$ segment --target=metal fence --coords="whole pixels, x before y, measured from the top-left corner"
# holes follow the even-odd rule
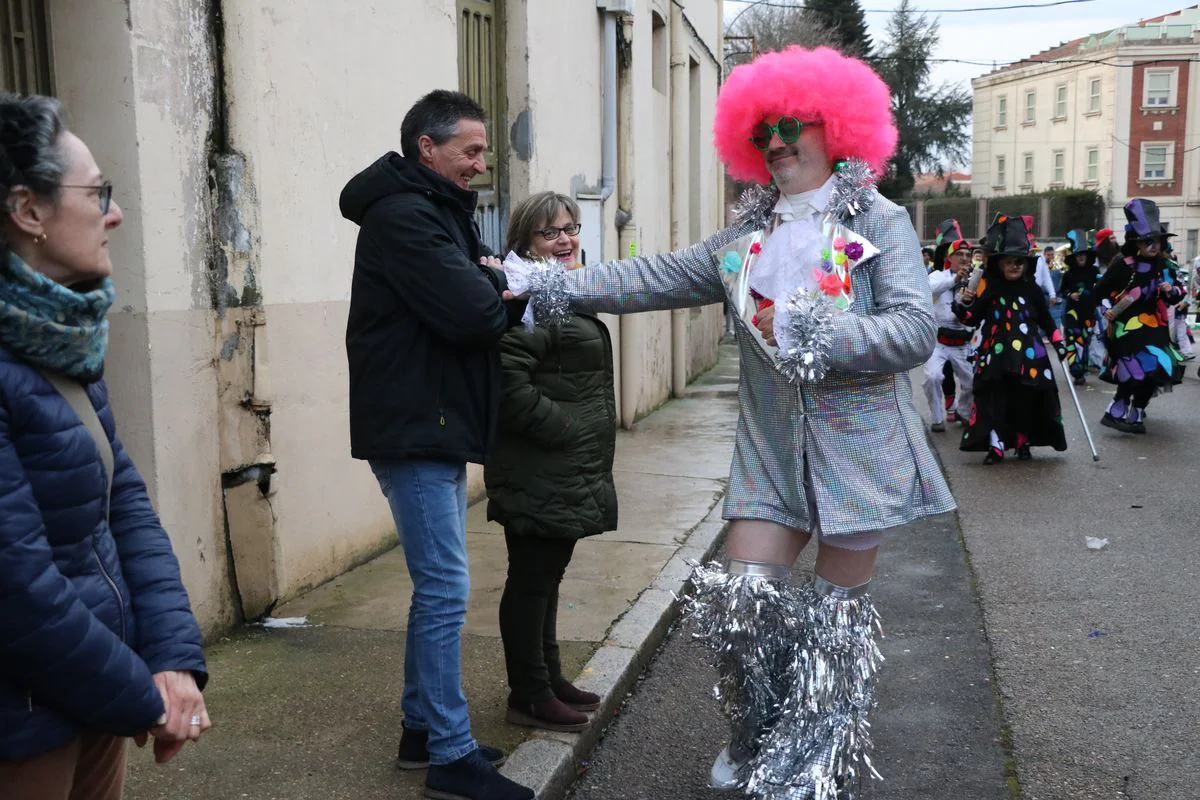
[[[982,237],[997,214],[1034,217],[1034,237],[1046,240],[1064,239],[1067,232],[1073,229],[1095,230],[1104,226],[1104,209],[1102,204],[1098,205],[1070,196],[1017,195],[1004,197],[979,198],[942,197],[922,199],[908,199],[897,201],[907,212],[922,243],[930,243],[935,239],[938,226],[947,218],[958,219],[964,238],[975,242]]]

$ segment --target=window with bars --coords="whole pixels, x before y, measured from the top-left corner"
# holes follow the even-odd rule
[[[1099,160],[1099,148],[1088,148],[1086,155],[1086,180],[1089,182],[1098,182]]]
[[[50,55],[48,21],[44,0],[4,0],[0,5],[0,89],[23,94],[39,94],[50,95],[54,93],[52,64]]]
[[[459,89],[481,104],[487,116],[486,127],[488,146],[485,156],[486,171],[472,181],[471,188],[479,193],[478,218],[484,243],[498,252],[502,243],[504,222],[501,206],[505,192],[503,169],[504,127],[504,101],[506,94],[503,69],[502,0],[457,0]]]

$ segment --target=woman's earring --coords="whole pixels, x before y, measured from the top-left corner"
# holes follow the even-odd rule
[[[42,245],[46,243],[48,236],[44,232],[37,235],[33,238],[34,243],[38,245]]]

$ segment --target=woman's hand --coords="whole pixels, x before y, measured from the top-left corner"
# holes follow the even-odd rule
[[[1069,295],[1070,299],[1074,301],[1078,301],[1081,296],[1079,292],[1074,292]]]
[[[754,323],[768,345],[773,346],[777,345],[773,330],[774,305],[771,305],[758,311],[755,317]]]
[[[155,758],[158,763],[165,763],[175,756],[188,741],[197,741],[211,726],[203,697],[190,671],[166,671],[154,674],[153,679],[161,694],[166,712],[158,725],[148,732],[155,738],[154,744]],[[142,747],[146,740],[144,735],[134,739]]]
[[[976,297],[975,293],[968,289],[963,289],[960,295],[960,302],[964,305],[970,305],[975,301]]]

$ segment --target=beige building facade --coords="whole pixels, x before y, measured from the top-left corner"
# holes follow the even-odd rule
[[[340,217],[336,201],[346,180],[387,150],[399,150],[399,125],[410,103],[433,88],[463,88],[492,111],[492,170],[481,181],[481,228],[498,248],[508,209],[527,194],[549,188],[573,195],[583,205],[587,263],[687,244],[717,229],[722,214],[721,175],[710,137],[722,38],[721,0],[363,0],[349,3],[285,0],[33,0],[6,4],[5,88],[55,93],[68,108],[74,128],[91,147],[127,216],[112,240],[118,297],[112,316],[107,376],[122,438],[145,478],[180,560],[193,605],[207,633],[219,632],[341,572],[396,543],[390,514],[367,465],[350,459],[344,335],[357,228]],[[714,362],[723,319],[718,308],[608,319],[618,351],[619,403],[623,424],[630,426]],[[472,492],[481,491],[480,470],[474,470]]]
[[[1065,188],[1093,188],[1106,199],[1108,225],[1119,231],[1125,223],[1122,207],[1131,196],[1151,197],[1160,207],[1163,219],[1179,237],[1177,250],[1189,260],[1200,254],[1200,84],[1200,10],[1192,8],[1079,38],[974,80],[973,196],[990,197]]]

